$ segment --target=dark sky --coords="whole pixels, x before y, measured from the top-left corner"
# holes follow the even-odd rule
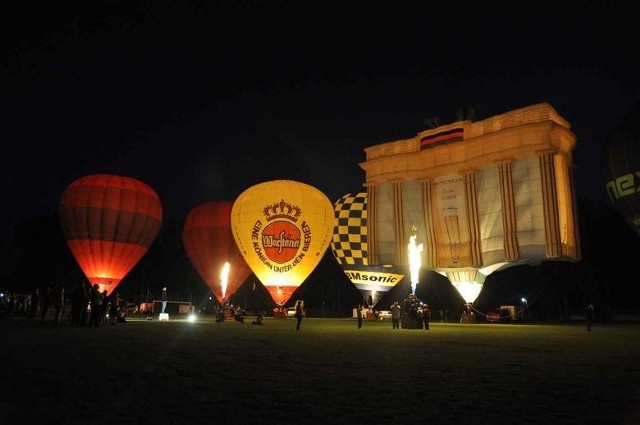
[[[83,175],[97,173],[123,174],[143,180],[158,192],[168,218],[182,219],[191,208],[206,200],[235,199],[243,190],[259,182],[280,178],[304,181],[323,191],[333,201],[362,185],[365,176],[358,163],[365,160],[364,147],[415,135],[428,127],[427,120],[437,117],[444,125],[455,121],[458,110],[473,110],[476,121],[538,102],[548,102],[570,123],[579,140],[574,155],[577,194],[597,200],[605,199],[598,158],[606,136],[637,101],[639,66],[635,49],[639,19],[624,2],[540,2],[504,9],[503,3],[464,6],[459,1],[447,6],[421,2],[245,1],[111,1],[4,2],[0,9],[0,101],[2,117],[2,236],[8,235],[12,225],[22,218],[55,213],[66,185]]]

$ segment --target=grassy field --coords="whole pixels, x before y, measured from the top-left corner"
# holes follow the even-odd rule
[[[293,424],[468,424],[640,424],[640,326],[596,323],[590,334],[583,324],[481,324],[431,323],[431,330],[392,329],[389,321],[366,322],[359,331],[354,320],[305,318],[298,333],[293,319],[265,319],[264,326],[252,326],[250,317],[244,324],[229,321],[219,324],[210,320],[133,321],[100,328],[74,328],[65,323],[45,324],[22,318],[0,319],[1,354],[0,379],[0,424]]]

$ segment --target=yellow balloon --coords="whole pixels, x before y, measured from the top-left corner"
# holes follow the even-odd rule
[[[254,273],[267,289],[277,304],[284,305],[319,263],[329,246],[333,232],[334,220],[333,204],[322,192],[310,185],[290,180],[275,180],[257,184],[244,191],[235,201],[231,213],[231,223],[233,235],[239,250]]]

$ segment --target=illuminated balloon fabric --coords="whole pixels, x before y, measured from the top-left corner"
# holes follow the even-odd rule
[[[285,304],[294,292],[319,263],[330,244],[334,218],[332,203],[322,192],[310,185],[290,180],[274,180],[255,185],[244,191],[235,201],[231,213],[231,221],[234,238],[242,254],[253,271],[269,292],[276,303]]]
[[[571,178],[572,152],[576,145],[576,137],[570,126],[549,104],[539,103],[478,121],[452,124],[422,131],[414,138],[393,141],[366,148],[367,160],[359,165],[365,170],[368,201],[369,261],[375,264],[401,264],[409,258],[405,250],[414,225],[417,229],[417,244],[424,244],[421,261],[422,267],[446,275],[467,304],[475,302],[487,276],[499,270],[523,264],[538,264],[542,261],[579,261],[581,257],[575,197]]]
[[[223,299],[232,296],[252,272],[238,248],[231,232],[231,210],[234,202],[226,201],[213,201],[196,206],[188,213],[184,225],[182,238],[184,247],[187,255],[194,267],[220,303]],[[226,290],[223,291],[221,284],[221,271],[226,261],[230,266]]]
[[[395,267],[391,266],[387,267],[380,265],[369,265],[367,258],[368,252],[367,237],[367,192],[354,192],[345,195],[335,202],[334,206],[335,216],[335,225],[331,243],[331,250],[336,260],[350,280],[361,293],[365,301],[370,299],[374,306],[382,296],[403,279],[404,274],[398,273]]]
[[[99,285],[101,290],[111,294],[120,282],[140,260],[154,241],[161,227],[163,216],[162,205],[155,191],[141,181],[128,177],[105,174],[95,174],[82,177],[72,182],[64,191],[59,208],[59,216],[64,237],[73,255],[90,283]]]
[[[608,136],[603,148],[602,165],[606,189],[613,204],[629,225],[640,236],[640,176],[640,110],[636,109],[627,115]]]

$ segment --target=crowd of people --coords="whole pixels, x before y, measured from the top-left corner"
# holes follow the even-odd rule
[[[244,323],[244,318],[246,314],[245,310],[241,306],[232,304],[227,301],[229,300],[224,300],[221,304],[214,307],[214,314],[216,318],[216,322],[220,323],[224,322],[227,318],[227,314],[236,322]]]
[[[429,330],[429,328],[431,313],[429,305],[419,300],[414,294],[410,294],[404,301],[404,309],[407,313],[408,319],[406,326],[409,329],[424,329]]]
[[[116,291],[110,294],[106,290],[100,291],[99,285],[81,281],[72,291],[67,291],[59,284],[47,285],[25,292],[6,291],[0,293],[0,317],[20,316],[46,323],[58,324],[66,319],[71,326],[81,327],[98,327],[126,322],[126,304]],[[419,300],[415,295],[411,294],[402,303],[395,302],[389,307],[392,329],[430,329],[431,311],[428,304]],[[227,302],[215,308],[216,322],[221,323],[228,318],[243,323],[246,312],[240,307]],[[378,320],[377,311],[366,308],[364,303],[359,303],[356,307],[357,328],[361,330],[366,311]],[[296,330],[300,330],[302,321],[305,316],[305,308],[303,300],[297,300],[294,307],[296,323]],[[466,304],[460,319],[460,323],[475,323],[475,316],[471,307]],[[587,331],[591,331],[593,321],[595,317],[593,304],[589,304],[585,312]],[[281,306],[274,309],[274,318],[286,318],[286,309]],[[264,325],[264,311],[258,311],[252,324]],[[442,322],[447,322],[447,310],[440,310],[436,312]],[[162,302],[167,302],[164,296]]]
[[[405,300],[402,307],[399,302],[395,302],[388,308],[391,316],[392,329],[398,329],[402,328],[413,329],[423,329],[430,330],[431,311],[428,303],[420,301],[415,295],[409,294]],[[369,313],[374,320],[380,319],[379,312],[375,309],[366,308],[364,303],[359,303],[354,310],[357,321],[357,329],[361,329],[363,325],[363,320],[365,317],[365,310]]]
[[[50,323],[57,324],[65,320],[72,326],[99,327],[106,324],[113,325],[117,323],[126,321],[125,304],[116,291],[108,295],[107,291],[100,291],[99,285],[81,281],[72,291],[68,292],[60,284],[48,285],[25,292],[4,292],[0,298],[0,316],[22,316],[30,319],[39,320],[41,324]]]

